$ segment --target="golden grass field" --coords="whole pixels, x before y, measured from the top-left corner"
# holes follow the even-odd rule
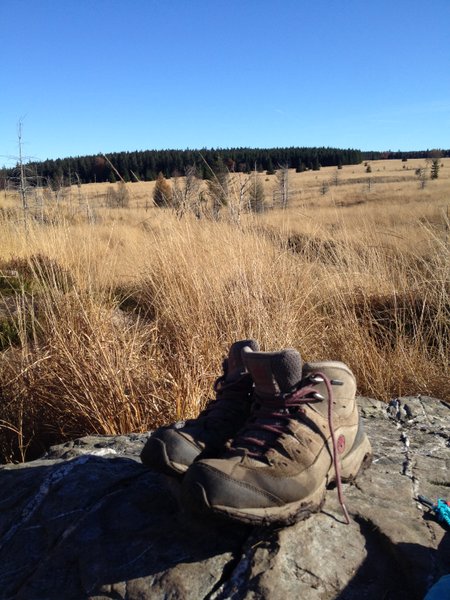
[[[302,173],[289,172],[290,200],[288,210],[270,209],[259,215],[244,213],[239,220],[229,218],[237,186],[230,185],[229,206],[223,208],[218,221],[188,215],[180,220],[171,209],[152,207],[153,182],[129,183],[130,207],[116,210],[104,206],[108,184],[92,184],[66,189],[56,202],[50,195],[43,204],[31,204],[26,227],[17,194],[0,192],[0,456],[4,460],[23,460],[37,455],[51,443],[91,433],[112,434],[147,430],[180,417],[195,416],[211,395],[214,379],[220,374],[222,359],[232,341],[250,337],[258,339],[264,351],[296,346],[306,360],[329,359],[346,361],[357,377],[359,393],[387,401],[397,395],[422,394],[450,401],[449,353],[450,159],[442,159],[439,177],[421,189],[414,170],[425,165],[425,160],[372,161],[370,175],[364,164]],[[271,206],[275,177],[261,174],[267,205]]]

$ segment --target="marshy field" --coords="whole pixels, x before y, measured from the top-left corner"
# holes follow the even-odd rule
[[[450,298],[450,158],[443,158],[437,179],[431,180],[425,159],[380,161],[300,173],[288,170],[288,207],[279,208],[276,175],[230,174],[223,206],[213,219],[206,194],[202,195],[201,212],[187,211],[181,215],[171,208],[153,206],[154,182],[126,183],[127,206],[113,208],[108,200],[118,184],[87,184],[54,191],[30,189],[25,212],[17,190],[0,191],[0,462],[31,459],[41,454],[50,444],[92,433],[111,434],[145,431],[176,419],[195,416],[211,396],[213,382],[221,372],[221,362],[231,342],[248,337],[257,338],[263,350],[297,347],[305,360],[343,360],[357,377],[358,393],[387,401],[397,396],[422,394],[450,401],[449,348]],[[244,209],[242,189],[254,185],[244,177],[256,177],[264,190],[264,210],[258,214]],[[184,177],[175,182],[183,190]],[[205,184],[197,181],[200,195]]]

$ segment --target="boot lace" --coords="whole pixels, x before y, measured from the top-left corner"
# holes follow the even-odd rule
[[[228,366],[226,359],[223,364],[223,375],[217,378],[214,384],[213,388],[216,395],[215,399],[210,401],[200,414],[198,418],[188,421],[194,423],[202,422],[202,426],[206,429],[220,429],[228,427],[234,427],[237,419],[242,417],[243,412],[247,409],[245,399],[249,404],[252,393],[253,383],[248,373],[243,373],[240,378],[231,382],[227,382]]]
[[[239,454],[244,450],[245,454],[258,460],[264,460],[266,452],[274,446],[281,435],[291,433],[288,427],[293,417],[301,417],[306,414],[302,405],[328,400],[328,423],[332,445],[332,459],[335,472],[338,497],[347,525],[351,522],[344,501],[336,437],[332,419],[333,395],[332,385],[343,385],[340,380],[330,380],[324,373],[316,372],[309,375],[305,381],[300,382],[302,386],[292,392],[261,400],[256,396],[252,417],[248,420],[246,425],[235,438],[228,450],[229,454]],[[315,389],[314,384],[324,383],[327,391],[327,399]]]
[[[248,374],[244,374],[239,380],[231,383],[225,383],[219,378],[214,386],[216,394],[216,399],[211,401],[206,408],[202,412],[202,416],[207,417],[207,426],[212,427],[224,422],[234,423],[236,417],[241,415],[244,407],[243,398],[250,400],[252,383]]]

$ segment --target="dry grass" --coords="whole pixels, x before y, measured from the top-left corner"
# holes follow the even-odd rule
[[[305,359],[338,359],[347,362],[357,376],[359,392],[386,400],[396,395],[422,393],[450,400],[449,357],[449,225],[450,159],[446,159],[439,179],[420,191],[414,175],[415,162],[387,161],[372,163],[370,191],[363,165],[341,169],[338,183],[323,194],[323,180],[332,180],[334,168],[314,173],[289,174],[293,200],[288,211],[271,210],[259,216],[244,215],[239,227],[224,218],[218,222],[186,218],[179,220],[167,209],[144,208],[153,184],[128,184],[133,195],[130,209],[108,209],[102,206],[106,185],[84,186],[82,203],[68,197],[57,206],[46,206],[43,222],[29,222],[26,233],[13,196],[0,200],[0,356],[0,454],[7,460],[35,456],[50,443],[91,432],[114,433],[145,430],[178,417],[195,415],[207,398],[229,344],[236,339],[255,336],[266,350],[292,346],[299,348]],[[264,181],[268,197],[273,178]]]

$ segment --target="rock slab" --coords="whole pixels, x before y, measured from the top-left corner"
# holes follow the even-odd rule
[[[374,451],[373,465],[352,484],[343,487],[352,522],[345,526],[334,490],[329,490],[323,511],[300,523],[283,529],[254,528],[213,521],[200,521],[185,511],[179,501],[179,481],[152,472],[139,463],[139,455],[148,435],[90,436],[52,448],[44,458],[26,464],[0,466],[0,599],[5,600],[128,600],[165,599],[220,600],[305,598],[309,600],[422,599],[431,585],[450,570],[450,534],[425,510],[418,509],[417,494],[450,500],[450,407],[442,401],[418,396],[398,399],[389,406],[367,398],[359,398],[362,417]]]

